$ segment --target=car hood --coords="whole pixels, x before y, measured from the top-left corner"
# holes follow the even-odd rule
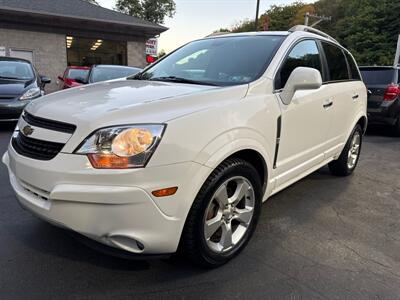
[[[33,81],[20,81],[10,80],[0,79],[0,95],[4,95],[17,96],[24,94],[23,93],[26,89],[32,82]]]
[[[234,87],[221,87],[150,81],[126,80],[119,80],[82,86],[51,94],[31,102],[26,109],[29,113],[41,117],[65,122],[94,129],[107,126],[134,123],[160,123],[207,108],[232,98],[239,99],[245,96],[248,88],[248,84]]]

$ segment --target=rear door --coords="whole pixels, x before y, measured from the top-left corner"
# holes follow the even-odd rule
[[[385,92],[389,85],[393,83],[397,83],[395,76],[396,74],[395,70],[391,67],[364,67],[360,69],[364,82],[369,90],[368,101],[368,112],[379,112],[381,104],[384,100],[384,96]]]
[[[328,148],[326,154],[326,158],[331,157],[339,153],[347,139],[347,136],[353,125],[355,117],[358,111],[362,109],[362,98],[365,97],[365,87],[361,80],[357,67],[352,57],[344,50],[335,44],[323,41],[325,42],[321,42],[328,71],[327,80],[324,84],[327,88],[330,99],[333,102],[331,108],[333,115],[333,121],[329,130],[328,137]]]

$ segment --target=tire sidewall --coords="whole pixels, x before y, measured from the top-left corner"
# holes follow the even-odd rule
[[[359,161],[362,148],[363,140],[363,133],[362,129],[360,125],[357,125],[353,130],[347,143],[346,146],[345,150],[343,154],[345,155],[346,159],[346,167],[349,174],[353,172],[356,168],[358,164]],[[353,167],[351,168],[348,167],[348,153],[350,149],[351,145],[353,139],[355,134],[358,131],[360,135],[360,144],[357,158],[355,163]]]
[[[262,188],[258,173],[251,165],[241,164],[234,164],[225,169],[212,180],[211,184],[208,185],[202,198],[201,211],[202,213],[197,216],[196,227],[196,234],[199,239],[200,252],[204,260],[211,265],[219,265],[224,263],[234,257],[243,249],[250,239],[254,231],[257,224],[261,208]],[[236,176],[243,176],[250,182],[253,187],[255,198],[255,203],[253,216],[249,227],[239,243],[231,250],[225,253],[215,253],[209,248],[204,237],[204,215],[211,199],[218,188],[226,181],[231,178]]]

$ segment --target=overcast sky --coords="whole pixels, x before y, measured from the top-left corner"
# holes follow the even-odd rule
[[[176,13],[174,17],[166,20],[164,25],[170,29],[161,35],[159,41],[159,50],[163,49],[167,52],[171,51],[185,43],[197,38],[203,37],[211,33],[215,30],[229,27],[237,22],[246,18],[255,18],[256,0],[175,0],[176,6]],[[264,12],[271,4],[288,4],[295,1],[291,0],[261,0],[260,12]],[[115,0],[97,0],[101,6],[112,9],[115,5]]]

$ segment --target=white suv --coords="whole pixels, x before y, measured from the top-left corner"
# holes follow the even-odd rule
[[[90,85],[52,94],[31,103],[20,119],[3,160],[8,167],[11,184],[21,204],[38,216],[52,223],[72,230],[106,245],[140,255],[170,254],[178,251],[198,263],[210,266],[221,265],[239,253],[248,242],[257,224],[262,201],[328,163],[334,175],[345,176],[351,174],[356,167],[367,122],[366,111],[367,93],[352,55],[326,34],[304,27],[297,27],[287,32],[243,33],[207,38],[189,43],[132,78]]]

